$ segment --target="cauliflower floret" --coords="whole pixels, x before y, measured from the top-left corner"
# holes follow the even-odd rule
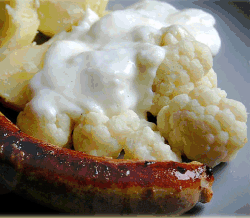
[[[156,125],[138,117],[136,113],[131,110],[129,110],[110,118],[100,113],[92,112],[82,115],[79,123],[74,130],[73,135],[73,142],[75,150],[82,151],[92,155],[100,156],[117,157],[123,148],[125,152],[125,159],[130,159],[166,160],[181,161],[180,157],[170,150],[170,146],[164,143],[164,139],[156,129]]]
[[[182,94],[175,97],[169,101],[168,105],[162,108],[157,117],[157,125],[159,130],[168,141],[174,152],[180,152],[192,160],[196,160],[204,163],[212,167],[222,162],[229,161],[234,158],[239,149],[243,147],[247,141],[247,128],[246,124],[247,118],[246,107],[240,102],[226,98],[226,92],[218,88],[212,88],[202,85],[195,88],[188,94]]]
[[[156,74],[152,88],[155,93],[152,106],[150,111],[153,115],[157,115],[160,110],[164,105],[166,106],[171,99],[176,96],[182,94],[187,94],[199,85],[205,85],[212,88],[217,86],[217,77],[212,68],[213,63],[211,51],[207,46],[197,41],[183,28],[177,25],[173,25],[165,29],[165,33],[163,35],[161,44],[166,51],[165,58],[159,67]]]
[[[82,112],[82,110],[71,103],[58,94],[48,90],[44,90],[37,95],[28,103],[26,105],[23,111],[18,114],[17,121],[17,126],[23,131],[29,135],[55,145],[62,147],[71,147],[72,141],[71,135],[73,130],[74,124],[74,118],[79,117]],[[69,108],[73,109],[74,113],[69,113],[68,107]]]
[[[206,86],[210,88],[216,88],[217,86],[217,75],[214,71],[212,67],[207,74],[203,77],[202,78],[201,80],[195,81],[194,82],[194,87],[198,87],[198,86],[202,85]]]

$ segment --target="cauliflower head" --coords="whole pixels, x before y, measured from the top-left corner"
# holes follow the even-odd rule
[[[212,70],[213,62],[212,55],[209,47],[195,40],[193,36],[188,33],[184,28],[178,25],[174,25],[165,29],[165,33],[163,34],[161,44],[166,51],[166,54],[164,59],[157,71],[152,88],[155,94],[150,112],[156,116],[162,107],[168,105],[169,101],[174,97],[181,94],[187,94],[199,85],[204,85],[210,87],[217,87],[217,74]]]
[[[74,130],[73,135],[73,142],[75,150],[82,151],[95,156],[106,156],[116,158],[123,148],[125,152],[125,159],[171,160],[180,162],[181,160],[180,156],[178,156],[171,150],[170,146],[164,143],[164,139],[156,129],[156,125],[138,117],[138,116],[133,110],[128,110],[118,115],[114,116],[110,118],[103,114],[94,112],[87,113],[82,115],[80,121]]]
[[[114,158],[118,157],[121,151],[125,151],[124,158],[131,159],[166,160],[181,161],[181,155],[186,155],[188,159],[199,161],[213,167],[219,163],[231,160],[237,152],[247,141],[247,129],[246,125],[247,115],[245,106],[239,102],[226,98],[226,92],[217,87],[217,76],[212,67],[213,61],[210,49],[205,45],[197,41],[181,26],[175,25],[161,29],[161,34],[156,40],[164,51],[163,60],[157,70],[152,87],[154,95],[150,112],[157,117],[157,126],[139,117],[133,110],[125,110],[119,114],[108,116],[101,112],[83,109],[52,90],[48,89],[37,89],[31,100],[25,107],[24,111],[20,113],[17,119],[17,125],[25,132],[35,137],[63,147],[69,147],[73,144],[75,150],[82,151],[92,155],[101,156],[106,156]],[[152,68],[150,61],[147,66]],[[165,141],[169,141],[170,147]]]
[[[180,152],[190,159],[199,161],[212,167],[220,163],[229,161],[235,157],[239,149],[243,147],[247,141],[247,128],[246,124],[247,118],[247,114],[245,106],[240,102],[226,98],[226,92],[218,88],[211,88],[201,84],[200,86],[196,87],[188,94],[182,94],[174,97],[168,104],[161,109],[157,117],[157,125],[159,130],[168,141],[171,146],[173,151]]]
[[[28,103],[26,105],[23,111],[20,112],[17,118],[17,125],[21,130],[30,135],[37,138],[61,147],[71,147],[71,143],[72,139],[71,135],[73,130],[74,124],[74,118],[79,117],[82,111],[64,98],[60,95],[56,93],[49,90],[44,90],[37,95]],[[73,109],[75,113],[69,113],[69,108]],[[71,116],[75,115],[75,117]]]

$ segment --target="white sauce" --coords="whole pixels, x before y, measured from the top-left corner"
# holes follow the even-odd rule
[[[193,8],[189,9],[179,10],[174,7],[166,2],[162,2],[147,0],[142,0],[137,3],[129,7],[129,9],[134,10],[135,14],[140,14],[145,17],[161,22],[162,26],[166,26],[170,25],[177,24],[181,25],[193,35],[197,41],[201,42],[209,46],[214,57],[218,53],[221,46],[221,41],[218,33],[214,26],[216,22],[214,17],[210,14],[202,10]]]
[[[77,118],[81,113],[89,111],[102,112],[108,116],[112,116],[119,113],[123,110],[132,109],[141,117],[145,116],[145,111],[149,110],[152,103],[153,94],[151,87],[158,67],[165,57],[165,50],[159,46],[160,37],[163,34],[164,28],[172,24],[182,24],[197,39],[210,47],[214,55],[217,53],[220,47],[220,39],[217,32],[214,28],[215,20],[210,14],[196,9],[189,9],[181,11],[166,3],[154,1],[142,1],[122,11],[115,11],[106,16],[101,19],[92,11],[88,9],[82,22],[69,33],[67,33],[64,40],[58,41],[51,46],[47,54],[43,70],[38,73],[30,82],[30,87],[36,97],[30,102],[38,113],[44,113],[44,106],[51,113],[55,113],[60,110],[66,112],[72,118]],[[50,98],[50,103],[46,100]]]

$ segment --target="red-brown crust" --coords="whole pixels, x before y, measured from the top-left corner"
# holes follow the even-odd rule
[[[205,203],[210,201],[212,197],[212,184],[214,179],[209,168],[202,164],[197,162],[187,163],[179,163],[171,161],[161,162],[113,159],[102,157],[91,156],[84,153],[68,149],[62,148],[43,142],[28,135],[22,132],[2,114],[0,112],[0,158],[1,162],[12,166],[17,173],[16,179],[18,180],[14,189],[17,193],[24,194],[32,198],[37,199],[42,203],[55,208],[59,210],[76,213],[112,213],[162,213],[174,215],[179,215],[190,209],[199,201]]]

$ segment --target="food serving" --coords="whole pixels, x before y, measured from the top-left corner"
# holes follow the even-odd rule
[[[82,195],[99,196],[102,203],[92,211],[102,212],[114,204],[119,213],[130,208],[131,212],[148,212],[146,204],[156,205],[149,212],[161,212],[174,215],[183,213],[192,207],[198,201],[209,202],[212,195],[211,187],[213,179],[204,164],[211,167],[234,158],[238,150],[247,142],[246,125],[247,115],[245,106],[240,102],[226,98],[226,92],[217,87],[217,78],[212,66],[214,57],[220,48],[220,39],[214,27],[215,21],[211,15],[196,9],[188,9],[181,11],[166,3],[155,1],[141,1],[122,11],[109,12],[101,18],[91,8],[87,8],[79,22],[52,37],[49,41],[41,45],[33,45],[17,50],[14,54],[27,54],[31,51],[41,51],[31,70],[23,69],[25,83],[19,87],[19,94],[4,95],[4,90],[2,97],[7,105],[21,111],[17,118],[17,126],[26,134],[21,132],[15,127],[2,128],[2,151],[11,150],[10,161],[13,165],[18,164],[21,175],[25,174],[24,168],[33,165],[31,159],[36,159],[36,155],[26,154],[24,144],[29,143],[40,149],[46,161],[52,161],[47,149],[52,149],[55,158],[55,153],[68,154],[70,159],[77,154],[83,158],[82,165],[77,167],[85,172],[79,178],[71,174],[66,178],[73,183],[67,183],[70,192],[74,192],[70,184],[83,190]],[[20,70],[14,70],[2,80],[7,90],[11,80],[17,81],[14,76],[20,75]],[[147,121],[148,111],[157,118],[157,124]],[[52,166],[58,177],[51,180],[57,183],[64,176]],[[183,155],[194,161],[203,162],[180,163]],[[129,167],[124,176],[128,179],[122,180],[123,176],[119,169],[125,166]],[[44,169],[38,176],[46,178],[48,172]],[[125,152],[124,160],[116,159],[122,151]],[[92,175],[86,174],[85,169],[95,169]],[[11,157],[18,153],[22,153],[22,159]],[[11,50],[1,63],[4,63],[12,54]],[[105,170],[98,165],[114,168],[115,170]],[[106,195],[108,207],[101,200]],[[11,125],[3,116],[1,122]],[[143,170],[142,166],[150,168],[150,173]],[[76,178],[86,180],[79,185]],[[23,62],[30,64],[31,56]],[[31,168],[36,179],[37,170]],[[67,171],[71,165],[64,162]],[[82,205],[88,200],[81,197]],[[35,161],[36,167],[42,163]],[[145,202],[146,195],[151,199]],[[161,171],[164,164],[166,172]],[[86,208],[79,212],[87,212]],[[117,191],[111,194],[111,189]],[[172,210],[165,205],[171,205]],[[72,148],[77,151],[65,149]],[[27,171],[26,175],[32,176]],[[174,183],[179,183],[174,188]]]

